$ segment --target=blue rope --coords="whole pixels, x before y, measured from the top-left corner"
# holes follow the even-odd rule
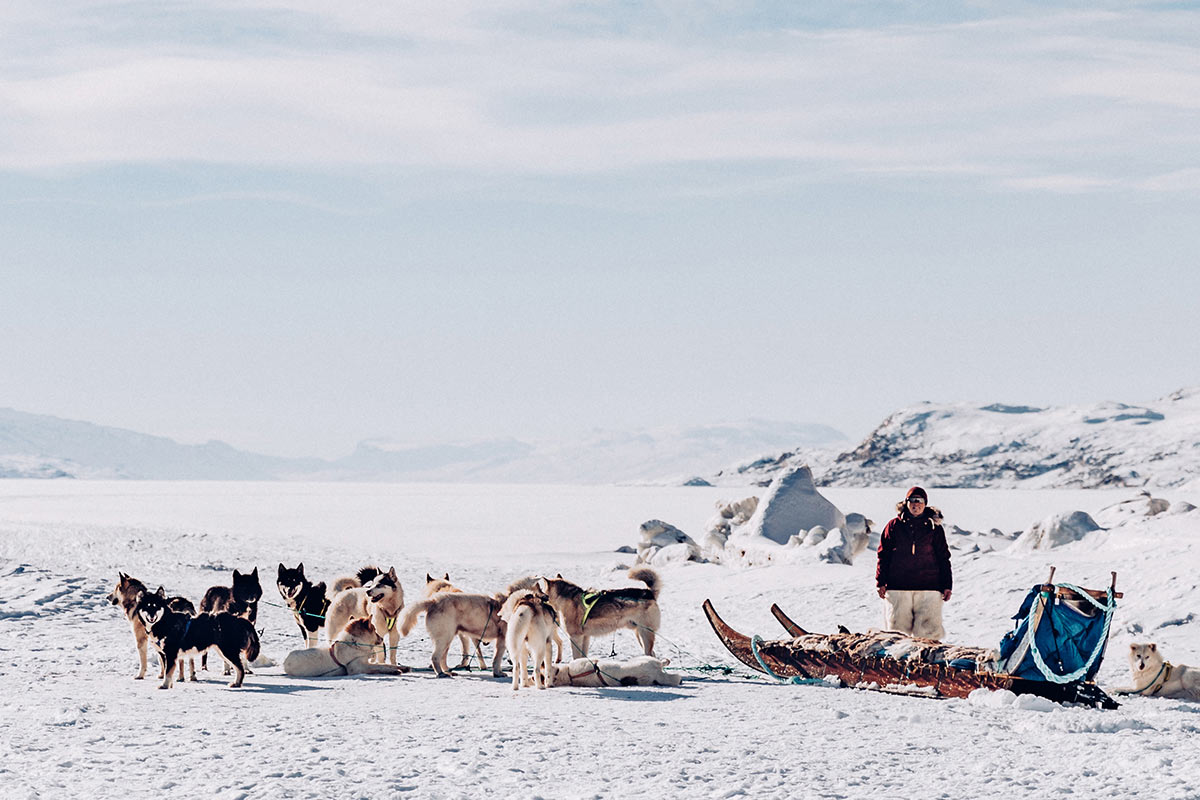
[[[1106,602],[1102,604],[1080,587],[1067,583],[1054,585],[1069,589],[1086,599],[1105,614],[1102,633],[1088,660],[1081,668],[1066,675],[1058,675],[1045,663],[1036,643],[1036,631],[1032,630],[1032,623],[1027,628],[1027,634],[1030,644],[1030,652],[1039,671],[1046,680],[1059,684],[1071,683],[1085,676],[1091,669],[1106,645],[1115,604],[1111,586],[1107,591]],[[1030,622],[1034,610],[1031,607]]]
[[[752,652],[763,671],[780,682],[798,685],[828,685],[823,679],[811,678],[802,678],[798,676],[794,676],[786,678],[777,674],[766,664],[759,651],[759,647],[763,640],[760,636],[754,635],[751,640]]]

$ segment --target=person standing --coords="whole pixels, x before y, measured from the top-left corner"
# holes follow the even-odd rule
[[[952,596],[952,574],[949,551],[939,511],[928,505],[928,495],[922,487],[914,486],[908,491],[904,500],[897,505],[897,516],[889,521],[882,532],[878,552],[876,579],[878,595],[885,600],[885,627],[889,629],[939,641],[944,637],[942,606]]]

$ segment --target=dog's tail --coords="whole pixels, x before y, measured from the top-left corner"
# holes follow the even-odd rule
[[[420,616],[435,604],[435,599],[427,599],[409,606],[405,612],[401,622],[400,631],[403,636],[407,636],[415,625]]]
[[[651,590],[656,600],[661,587],[661,580],[657,573],[652,568],[646,567],[637,567],[629,571],[628,576],[630,579],[643,582]]]
[[[246,659],[246,663],[251,664],[260,656],[260,640],[257,632],[253,625],[247,621],[248,634],[247,635],[247,643],[243,649]]]
[[[357,571],[356,576],[360,586],[365,586],[367,583],[383,573],[379,567],[373,565],[369,565],[363,567]]]

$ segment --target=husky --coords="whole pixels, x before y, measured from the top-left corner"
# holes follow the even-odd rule
[[[682,681],[681,676],[664,672],[663,667],[670,663],[668,659],[659,659],[652,656],[639,656],[623,661],[605,659],[597,660],[580,658],[563,665],[553,665],[551,686],[565,686],[610,687],[615,686],[679,686]]]
[[[322,582],[314,584],[306,578],[302,561],[295,569],[286,568],[281,562],[278,566],[277,581],[278,591],[293,614],[307,648],[316,647],[320,630],[324,627],[326,612],[329,606],[329,600],[326,596],[326,584]]]
[[[485,669],[485,662],[479,641],[471,638],[467,633],[461,633],[458,637],[462,650],[461,660],[456,669],[470,669],[470,649],[473,645],[480,671]],[[462,593],[462,589],[452,584],[448,573],[444,573],[443,578],[434,578],[427,572],[424,596],[427,599],[442,592]]]
[[[510,594],[498,613],[506,625],[505,643],[513,664],[512,689],[517,692],[523,683],[541,689],[547,689],[553,663],[553,635],[558,626],[557,615],[545,594],[525,589]],[[532,656],[533,677],[531,684],[526,674],[526,660]]]
[[[446,664],[446,658],[451,642],[461,633],[466,633],[474,639],[482,641],[495,641],[496,649],[492,667],[493,677],[504,677],[501,666],[505,648],[505,624],[499,615],[499,610],[507,597],[504,593],[493,596],[460,592],[442,592],[410,606],[405,613],[401,626],[401,633],[407,636],[423,613],[426,617],[425,624],[433,645],[431,664],[438,677],[453,677]]]
[[[382,674],[398,675],[407,672],[409,668],[383,663],[371,663],[370,656],[383,648],[383,640],[370,618],[352,618],[328,647],[315,647],[290,652],[285,659],[283,666],[285,674],[298,677],[319,677],[333,675]]]
[[[377,632],[387,640],[388,648],[387,661],[394,666],[397,662],[396,648],[399,642],[398,617],[404,606],[403,590],[393,566],[388,572],[382,572],[378,567],[366,566],[359,570],[357,577],[362,587],[344,589],[333,598],[326,613],[325,627],[327,639],[332,642],[353,616],[371,618]]]
[[[645,583],[647,588],[624,588],[589,591],[562,578],[561,574],[554,578],[541,578],[539,584],[542,592],[548,596],[550,604],[555,608],[570,639],[573,658],[587,657],[590,637],[612,633],[621,628],[632,628],[646,655],[652,655],[656,632],[662,619],[657,601],[661,582],[656,572],[648,567],[638,567],[629,571],[628,578]]]
[[[212,614],[203,612],[193,617],[172,610],[167,606],[165,592],[143,593],[137,607],[137,613],[146,627],[151,640],[165,662],[165,676],[159,689],[170,689],[173,684],[176,663],[181,655],[189,656],[203,653],[214,646],[233,667],[236,674],[229,686],[234,689],[242,685],[245,673],[242,659],[243,653],[250,662],[258,657],[260,650],[259,638],[252,624],[245,618],[226,612]]]
[[[140,581],[120,571],[118,582],[106,599],[114,606],[120,605],[131,625],[140,662],[139,672],[134,676],[136,680],[144,679],[147,667],[147,655],[149,636],[146,628],[137,612],[137,605],[143,594],[147,592],[146,586]],[[168,607],[175,611],[192,616],[196,613],[195,607],[187,598],[180,596],[167,597]],[[165,669],[165,663],[160,657],[160,679]],[[179,679],[183,679],[183,666],[182,661],[179,666]],[[158,593],[165,595],[163,588],[159,587]],[[194,677],[194,661],[191,669]]]
[[[200,613],[212,614],[226,612],[248,619],[252,626],[256,623],[258,606],[262,594],[257,565],[251,573],[241,573],[235,568],[233,572],[232,586],[215,586],[208,589],[201,600]],[[201,657],[201,669],[207,670],[207,651]],[[231,672],[231,664],[225,663],[223,673],[228,676]]]
[[[1129,660],[1134,686],[1130,688],[1117,690],[1121,693],[1191,700],[1200,700],[1200,669],[1184,665],[1174,665],[1166,661],[1155,643],[1132,643],[1130,647]]]

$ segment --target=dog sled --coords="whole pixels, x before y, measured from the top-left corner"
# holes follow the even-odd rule
[[[950,645],[889,631],[860,634],[842,630],[834,634],[816,634],[803,629],[774,604],[770,610],[791,638],[766,641],[737,632],[718,615],[710,599],[702,607],[716,635],[734,657],[754,670],[797,683],[817,682],[834,675],[849,687],[935,698],[961,698],[980,688],[1041,696],[1059,703],[1076,703],[1114,710],[1119,705],[1092,681],[1103,658],[1116,599],[1123,597],[1115,591],[1116,573],[1108,590],[1091,590],[1065,583],[1053,584],[1053,567],[1047,582],[1032,587],[1014,618],[1016,623],[997,649]]]

